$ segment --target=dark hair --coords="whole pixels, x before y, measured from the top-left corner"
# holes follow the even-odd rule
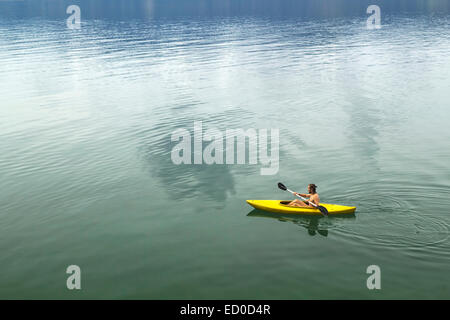
[[[316,193],[317,186],[314,184],[309,184],[308,187],[311,188],[311,193],[314,194]]]

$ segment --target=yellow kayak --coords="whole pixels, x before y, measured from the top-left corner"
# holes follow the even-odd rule
[[[286,205],[291,201],[285,200],[247,200],[248,204],[257,209],[273,212],[294,214],[315,215],[322,215],[320,211],[316,208],[296,207],[290,207]],[[320,203],[320,205],[325,207],[328,210],[329,214],[350,214],[355,213],[356,207],[344,206],[340,205]]]

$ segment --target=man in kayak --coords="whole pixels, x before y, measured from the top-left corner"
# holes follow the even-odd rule
[[[309,202],[311,202],[317,205],[321,204],[320,203],[320,199],[318,194],[316,191],[317,186],[314,184],[309,184],[308,187],[308,193],[310,194],[303,194],[294,192],[295,195],[298,195],[305,198],[309,198]],[[295,199],[288,204],[288,206],[295,207],[309,207],[313,208],[315,207],[307,202],[302,201],[298,199]]]

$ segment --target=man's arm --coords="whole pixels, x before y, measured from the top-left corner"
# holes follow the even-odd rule
[[[300,195],[300,196],[305,198],[309,198],[312,196],[310,194],[306,194],[296,193],[296,192],[293,194]]]

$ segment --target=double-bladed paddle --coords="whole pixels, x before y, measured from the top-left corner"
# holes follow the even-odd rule
[[[301,196],[290,190],[283,184],[282,183],[278,183],[279,190],[280,189],[284,191],[287,191],[297,196],[303,200],[308,202],[310,204],[318,209],[324,216],[328,216],[328,210],[323,206],[319,206],[314,203],[310,201],[309,201]]]

